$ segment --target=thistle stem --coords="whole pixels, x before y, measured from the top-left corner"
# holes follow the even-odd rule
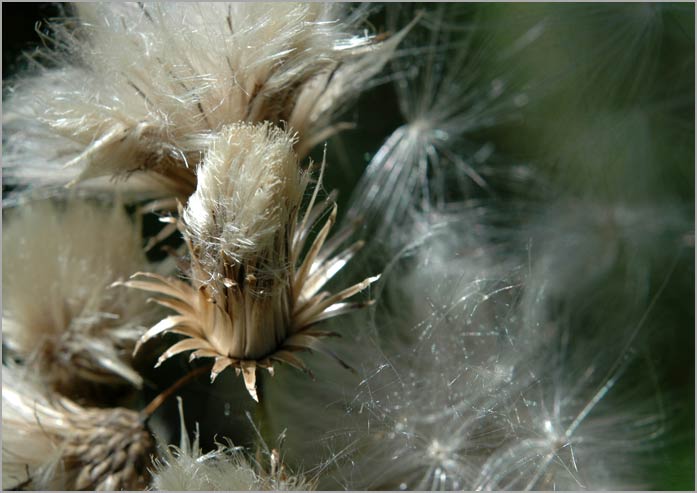
[[[180,378],[169,387],[159,394],[140,412],[141,418],[144,421],[150,418],[155,411],[170,397],[180,388],[194,378],[211,370],[213,365],[209,365],[203,366],[192,370],[188,373]]]
[[[258,424],[259,437],[264,444],[273,443],[267,439],[271,438],[268,435],[269,431],[268,414],[266,407],[268,403],[263,398],[264,386],[265,388],[264,382],[267,377],[265,374],[260,374],[257,383],[257,390],[260,400],[259,405],[255,406],[254,410],[254,414]]]

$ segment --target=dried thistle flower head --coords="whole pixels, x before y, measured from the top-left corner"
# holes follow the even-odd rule
[[[36,53],[37,76],[18,80],[9,92],[3,124],[9,136],[7,174],[13,182],[25,185],[43,169],[42,186],[114,175],[124,176],[140,188],[149,186],[153,192],[186,199],[196,188],[195,169],[206,146],[207,136],[236,121],[289,123],[300,136],[296,150],[303,156],[312,146],[339,129],[331,121],[340,107],[364,88],[366,81],[382,68],[396,47],[399,38],[381,41],[359,29],[368,11],[362,7],[349,12],[345,5],[325,3],[160,3],[78,4],[78,18],[54,25],[50,41],[54,48]],[[55,173],[56,166],[67,163],[79,171],[68,175]],[[157,181],[142,182],[142,170]]]
[[[12,353],[37,370],[43,379],[54,388],[71,395],[81,392],[80,383],[113,383],[125,380],[139,387],[143,380],[131,366],[131,353],[143,326],[150,323],[156,311],[138,294],[109,288],[113,282],[125,278],[147,265],[141,246],[140,224],[133,224],[119,204],[104,207],[74,198],[60,205],[45,201],[26,204],[7,213],[3,236],[3,342]]]
[[[365,305],[343,301],[368,287],[377,277],[372,277],[335,294],[320,290],[349,260],[360,247],[360,241],[333,257],[334,251],[351,231],[340,233],[336,240],[325,243],[336,216],[336,205],[302,260],[301,256],[313,224],[332,204],[314,205],[318,189],[313,194],[304,216],[300,216],[302,197],[311,176],[299,170],[293,135],[268,124],[238,124],[226,127],[212,146],[199,172],[199,184],[182,215],[182,229],[190,254],[190,284],[151,274],[137,274],[142,278],[129,281],[125,285],[161,294],[155,301],[178,312],[153,326],[140,340],[140,344],[159,334],[171,332],[188,336],[163,353],[157,364],[183,351],[194,351],[190,358],[215,357],[212,379],[229,366],[243,373],[246,387],[256,401],[256,367],[272,370],[276,360],[306,370],[305,364],[292,353],[301,350],[316,350],[330,353],[319,339],[333,334],[311,328],[315,323]]]
[[[4,365],[2,399],[3,450],[3,488],[26,488],[42,490],[98,490],[141,489],[147,485],[147,469],[154,444],[138,413],[124,408],[99,409],[83,407],[64,397],[51,396],[43,387],[21,376],[18,369],[10,369]]]
[[[230,491],[259,490],[302,491],[313,490],[315,485],[299,476],[288,474],[280,461],[280,455],[276,449],[269,451],[271,466],[269,472],[255,460],[249,458],[242,448],[227,444],[217,443],[216,449],[204,454],[200,448],[198,430],[195,434],[192,445],[184,422],[182,404],[180,399],[179,407],[181,426],[179,447],[171,445],[162,448],[160,458],[154,460],[153,474],[151,488],[155,490],[174,491]]]

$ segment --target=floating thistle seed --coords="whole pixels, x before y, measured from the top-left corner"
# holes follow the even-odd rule
[[[23,378],[14,370],[3,366],[2,414],[3,436],[3,488],[26,488],[44,490],[132,490],[145,488],[148,479],[147,470],[154,443],[137,412],[123,408],[100,409],[83,407],[64,397],[51,396],[41,387]]]
[[[514,60],[490,43],[490,36],[480,36],[485,27],[475,20],[477,9],[454,3],[440,3],[433,8],[425,9],[415,4],[387,10],[388,25],[396,26],[417,17],[418,23],[406,36],[401,48],[403,54],[392,61],[396,81],[395,88],[403,124],[396,128],[373,156],[351,198],[347,217],[368,217],[374,234],[396,246],[411,239],[399,236],[401,224],[424,224],[424,230],[429,226],[429,215],[445,212],[449,203],[470,198],[474,189],[490,190],[489,179],[494,168],[498,174],[506,171],[491,141],[482,140],[482,133],[491,127],[514,120],[529,97],[516,89],[517,84],[509,80]],[[497,64],[492,70],[483,70],[495,58],[506,68],[502,72]],[[521,50],[533,40],[522,39],[516,44]]]
[[[319,184],[315,188],[308,206],[301,217],[299,208],[311,175],[301,172],[294,149],[295,137],[269,123],[254,125],[241,123],[226,127],[212,144],[198,173],[198,186],[181,215],[180,226],[190,253],[189,283],[148,273],[138,273],[124,285],[161,294],[154,301],[177,312],[156,324],[141,337],[139,345],[160,334],[171,332],[188,336],[162,354],[157,364],[181,352],[192,351],[191,358],[210,357],[216,359],[211,374],[212,379],[229,366],[243,373],[248,392],[257,401],[256,368],[261,366],[273,374],[273,362],[283,362],[305,371],[305,365],[293,352],[304,350],[317,350],[335,356],[319,339],[336,334],[312,328],[315,323],[366,305],[362,302],[344,302],[377,280],[377,275],[334,294],[320,290],[350,259],[363,244],[358,241],[334,256],[334,251],[352,231],[346,230],[327,242],[329,232],[335,221],[337,209],[331,201],[315,205]],[[312,226],[331,206],[331,214],[301,259]]]

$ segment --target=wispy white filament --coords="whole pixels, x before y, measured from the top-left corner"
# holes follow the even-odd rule
[[[475,39],[482,29],[476,20],[466,18],[461,5],[450,6],[443,4],[419,18],[419,25],[405,37],[405,47],[393,60],[399,106],[405,122],[390,135],[370,161],[351,199],[350,217],[367,217],[381,239],[395,242],[399,231],[395,225],[416,220],[417,213],[443,209],[447,201],[460,200],[475,187],[488,189],[481,169],[492,162],[493,142],[478,140],[477,133],[504,122],[513,120],[527,100],[525,93],[510,87],[505,75],[496,76],[482,72],[486,57],[495,58],[495,51],[490,47],[477,45]],[[395,24],[400,17],[391,11]]]
[[[462,208],[430,235],[404,250],[384,273],[372,322],[377,330],[372,337],[354,341],[353,353],[360,353],[360,374],[352,391],[349,383],[337,390],[302,388],[304,397],[323,409],[320,428],[330,430],[317,439],[315,426],[304,432],[298,430],[304,406],[294,406],[282,389],[300,393],[294,382],[282,381],[268,408],[272,422],[289,429],[289,441],[301,451],[301,458],[335,456],[339,465],[324,477],[325,487],[347,487],[353,489],[472,489],[519,490],[578,489],[645,485],[641,459],[662,431],[664,416],[660,397],[656,397],[655,376],[633,352],[653,303],[646,299],[636,305],[627,304],[612,317],[591,317],[605,312],[602,304],[586,306],[575,301],[584,288],[555,283],[554,272],[546,269],[550,261],[560,261],[572,253],[559,247],[525,252],[514,245],[533,230],[513,230],[506,249],[494,248],[491,238],[506,236],[505,229],[498,232],[473,209]],[[589,237],[566,222],[565,239],[581,233],[588,243],[574,255],[598,257],[593,249],[608,243],[603,236]],[[582,334],[571,314],[594,321]],[[628,376],[628,368],[645,383],[637,387]],[[605,267],[594,275],[607,279],[610,271]],[[586,281],[577,270],[575,280],[595,283],[591,274]],[[644,287],[638,287],[626,296],[640,296]],[[562,208],[549,213],[563,217]]]
[[[207,151],[205,161],[199,170],[197,191],[190,198],[183,215],[187,235],[197,249],[196,255],[203,268],[212,276],[220,268],[224,256],[228,262],[248,263],[260,256],[261,264],[272,272],[286,269],[288,265],[275,263],[273,256],[282,262],[287,259],[278,250],[285,247],[277,243],[294,218],[293,212],[300,206],[305,186],[297,157],[293,149],[296,139],[290,134],[269,124],[259,125],[236,124],[225,128]]]

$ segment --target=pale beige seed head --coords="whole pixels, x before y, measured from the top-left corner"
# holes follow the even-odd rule
[[[214,302],[209,308],[221,307],[226,316],[216,317],[214,309],[207,337],[222,354],[240,359],[255,359],[269,356],[286,337],[291,318],[290,308],[291,284],[289,279],[290,235],[293,228],[292,222],[302,199],[304,186],[293,146],[293,136],[267,123],[258,125],[238,124],[226,127],[212,144],[198,173],[199,183],[183,214],[184,233],[191,253],[191,283]]]
[[[281,361],[306,371],[305,365],[292,353],[301,350],[327,351],[319,339],[333,334],[311,328],[315,323],[364,305],[342,302],[363,290],[378,278],[370,278],[335,294],[320,290],[346,264],[361,245],[357,243],[333,255],[350,231],[340,232],[337,238],[326,242],[329,232],[336,218],[336,206],[330,201],[314,206],[318,184],[304,214],[299,213],[309,176],[300,169],[293,147],[294,139],[288,132],[266,124],[237,124],[225,128],[213,142],[199,171],[199,184],[182,215],[181,226],[190,254],[190,284],[145,273],[149,280],[131,280],[126,285],[162,294],[155,301],[178,312],[155,325],[141,338],[143,342],[161,333],[172,332],[188,336],[165,352],[159,362],[183,351],[194,351],[191,358],[214,357],[213,378],[230,365],[243,374],[248,391],[257,400],[255,371],[258,366],[272,371],[273,361]],[[305,249],[310,230],[331,206],[331,212],[311,245]]]
[[[34,367],[46,382],[68,394],[80,393],[82,383],[113,383],[126,380],[138,386],[143,381],[131,366],[131,353],[143,325],[150,323],[156,312],[153,307],[146,304],[145,297],[132,292],[108,288],[114,282],[127,277],[147,264],[141,246],[140,225],[130,220],[121,205],[103,206],[75,199],[60,204],[47,201],[29,203],[6,212],[3,233],[3,343],[15,355]]]
[[[4,105],[3,126],[8,135],[6,175],[17,185],[37,185],[61,187],[67,182],[89,181],[89,185],[111,190],[114,184],[98,178],[116,175],[127,178],[127,188],[152,195],[174,196],[183,201],[195,190],[196,178],[193,172],[205,147],[205,137],[236,121],[289,123],[299,135],[296,150],[302,155],[342,127],[332,123],[349,98],[358,94],[389,59],[397,43],[383,42],[366,32],[364,22],[368,8],[349,8],[342,3],[238,2],[224,3],[172,2],[105,2],[78,4],[76,20],[51,24],[54,49],[40,50],[36,56],[38,64],[48,58],[50,67],[40,71],[40,76],[19,80]],[[60,166],[70,164],[67,174]]]
[[[219,272],[224,263],[246,265],[247,274],[270,277],[274,271],[287,270],[289,248],[285,246],[291,220],[302,199],[304,184],[293,148],[295,140],[292,135],[268,123],[258,125],[239,123],[225,127],[211,144],[197,173],[198,183],[195,193],[191,196],[183,214],[186,235],[195,253],[202,272],[196,272],[196,279],[204,281],[206,273],[214,280],[224,273]]]
[[[20,370],[3,367],[2,414],[3,436],[3,488],[23,488],[45,490],[128,490],[141,489],[147,485],[148,477],[147,469],[154,444],[138,413],[124,408],[99,409],[83,407],[66,398],[57,396],[41,385],[20,374]]]

